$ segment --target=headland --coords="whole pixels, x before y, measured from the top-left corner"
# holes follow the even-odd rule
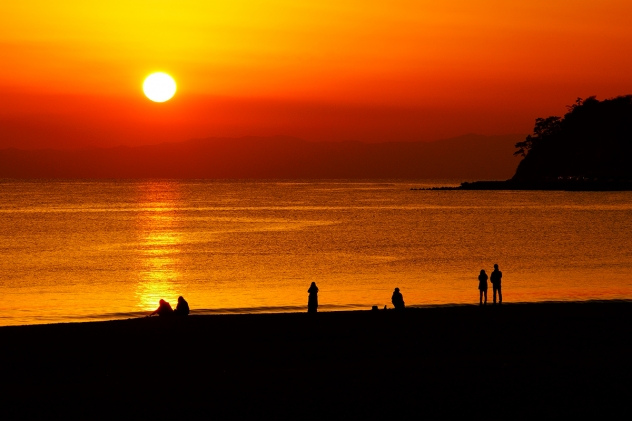
[[[486,181],[464,182],[459,186],[455,187],[436,187],[428,189],[412,189],[415,190],[529,190],[552,191],[632,191],[632,180],[610,180],[606,181],[594,180],[570,179],[548,180],[515,180],[511,179],[503,181]]]
[[[514,155],[519,155],[523,157],[511,179],[504,181],[482,181],[462,183],[459,187],[447,187],[439,190],[549,190],[572,191],[632,191],[632,166],[630,162],[632,155],[632,95],[626,95],[600,101],[593,97],[585,99],[578,98],[575,103],[567,107],[568,111],[563,117],[555,116],[536,119],[532,135],[527,136],[525,140],[514,144],[517,149]]]

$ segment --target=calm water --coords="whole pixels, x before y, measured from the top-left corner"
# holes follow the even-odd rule
[[[145,181],[8,181],[0,182],[0,311],[0,325],[107,319],[139,316],[156,308],[161,297],[175,305],[177,295],[184,295],[195,312],[304,311],[307,301],[307,288],[313,280],[319,285],[321,310],[362,309],[390,304],[390,295],[396,285],[402,290],[407,305],[478,303],[477,276],[482,267],[489,272],[496,261],[504,273],[503,286],[505,302],[632,298],[632,192],[611,193],[409,191],[410,187],[450,184],[445,182],[242,182],[149,180]]]

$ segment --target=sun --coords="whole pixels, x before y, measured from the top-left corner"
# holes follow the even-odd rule
[[[151,101],[158,102],[163,102],[167,101],[173,97],[176,91],[176,84],[174,79],[168,74],[162,72],[158,72],[150,75],[146,78],[143,84],[143,90],[145,94]]]

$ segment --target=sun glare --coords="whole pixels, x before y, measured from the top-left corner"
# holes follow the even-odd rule
[[[166,73],[158,72],[150,75],[146,78],[143,84],[143,90],[145,94],[151,101],[158,102],[164,102],[172,98],[176,91],[176,84],[173,78]]]

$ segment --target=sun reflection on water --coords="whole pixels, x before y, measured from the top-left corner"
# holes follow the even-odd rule
[[[138,223],[139,239],[142,261],[139,267],[139,281],[136,289],[137,307],[144,311],[150,311],[158,307],[159,300],[163,299],[174,304],[178,295],[175,287],[180,277],[178,270],[178,254],[180,253],[181,237],[175,212],[179,196],[177,189],[177,183],[161,182],[149,182],[139,186],[139,199],[138,206],[146,210],[138,215]]]

